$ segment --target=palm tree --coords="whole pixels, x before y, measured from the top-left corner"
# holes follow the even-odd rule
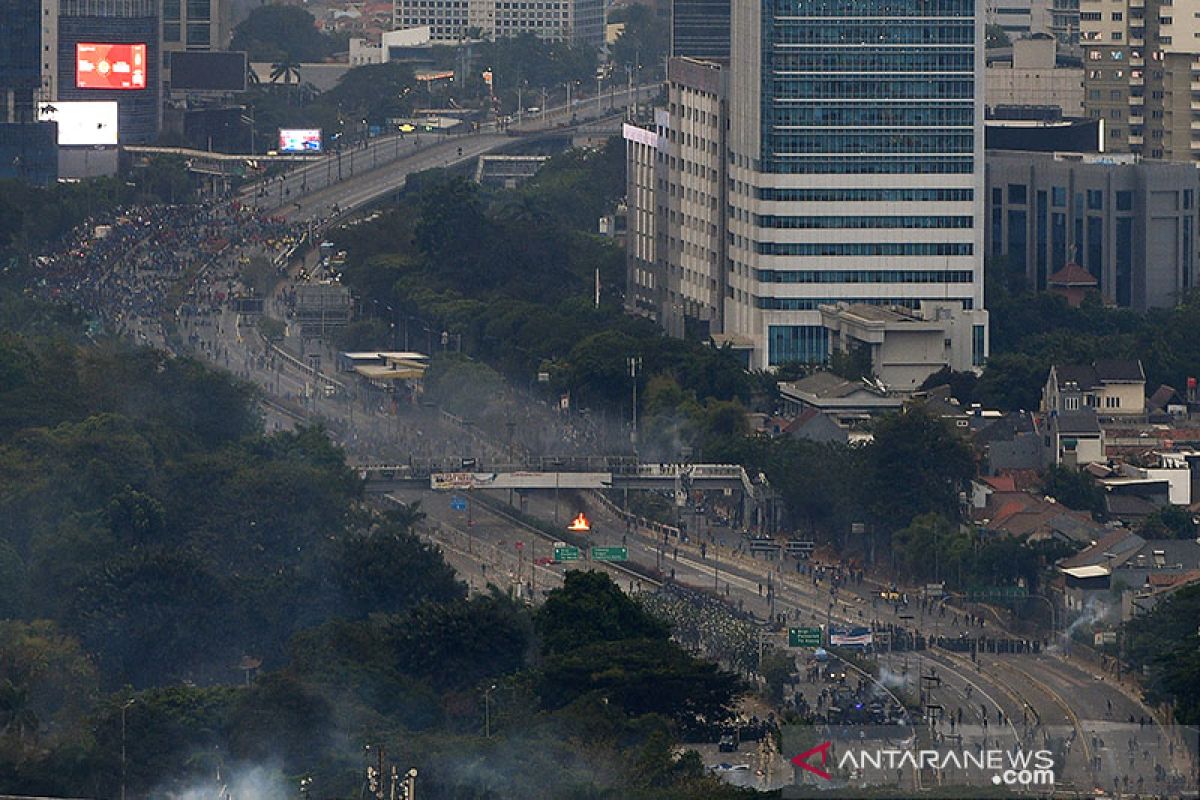
[[[271,65],[270,82],[275,85],[281,78],[285,86],[291,86],[288,95],[289,100],[294,97],[295,92],[294,87],[300,83],[300,64],[292,60],[292,55],[285,53],[278,62]]]
[[[320,93],[320,90],[311,82],[307,81],[296,87],[297,100],[299,105],[304,106],[313,101]]]
[[[279,61],[273,64],[271,69],[270,78],[270,83],[276,83],[282,79],[284,84],[298,84],[300,80],[300,64],[292,59],[291,54],[284,54]]]

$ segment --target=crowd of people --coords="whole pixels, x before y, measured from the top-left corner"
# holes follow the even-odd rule
[[[647,610],[656,617],[670,625],[675,639],[682,645],[704,654],[728,668],[744,674],[752,674],[758,670],[760,647],[760,628],[754,624],[750,616],[736,611],[727,603],[709,594],[668,581],[654,593],[643,595],[642,600]]]
[[[89,218],[74,229],[54,252],[37,257],[34,293],[47,299],[73,304],[109,331],[132,337],[138,342],[166,346],[168,341],[161,324],[165,315],[177,312],[188,320],[218,311],[231,292],[243,288],[236,285],[237,270],[249,253],[278,252],[294,244],[301,234],[299,228],[278,218],[266,217],[235,201],[204,205],[145,205],[116,209],[108,215]],[[175,289],[186,279],[186,290],[178,308],[167,308]]]

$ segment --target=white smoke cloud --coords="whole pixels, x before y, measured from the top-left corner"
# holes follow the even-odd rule
[[[288,781],[277,766],[252,765],[244,767],[239,767],[221,775],[219,779],[198,783],[180,790],[159,792],[153,792],[151,796],[168,798],[168,800],[293,800],[297,795],[297,787]]]

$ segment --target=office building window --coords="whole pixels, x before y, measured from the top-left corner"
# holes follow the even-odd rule
[[[1103,247],[1104,221],[1102,217],[1094,216],[1088,216],[1087,221],[1087,269],[1096,279],[1100,287],[1103,288],[1103,260],[1104,252]]]
[[[765,283],[792,283],[813,284],[836,283],[856,284],[867,283],[928,283],[932,284],[953,283],[971,283],[975,275],[971,270],[768,270],[755,270],[756,279]]]
[[[826,329],[821,326],[796,325],[798,326],[768,326],[768,364],[774,366],[790,362],[811,363],[824,363],[827,359],[828,338]]]
[[[986,335],[984,325],[974,325],[972,331],[972,365],[978,367],[983,366],[985,362],[985,343]]]
[[[1027,201],[1027,189],[1025,185],[1021,184],[1008,184],[1007,190],[1008,192],[1008,204],[1019,204],[1024,205]]]
[[[993,206],[991,217],[992,255],[1002,255],[1004,251],[1003,226],[1003,216],[1004,212],[1002,206],[998,204]]]
[[[1027,267],[1027,211],[1011,209],[1008,212],[1008,254],[1009,266],[1014,271],[1025,275]]]
[[[1054,186],[1051,191],[1052,205],[1057,208],[1066,207],[1067,201],[1067,189],[1063,187]]]
[[[1090,210],[1103,210],[1103,190],[1088,190],[1086,194],[1087,198],[1087,208]]]
[[[188,45],[207,45],[211,44],[209,23],[189,23],[187,26]]]
[[[1182,287],[1186,289],[1191,287],[1192,283],[1191,278],[1192,274],[1194,257],[1193,220],[1191,216],[1183,217],[1183,248],[1182,283]]]
[[[1066,261],[1067,236],[1066,231],[1066,214],[1059,212],[1051,212],[1051,247],[1052,271],[1056,272],[1065,267]]]
[[[189,21],[207,21],[211,19],[211,9],[210,0],[187,0],[187,12]]]
[[[1119,306],[1127,307],[1132,304],[1133,225],[1134,219],[1130,217],[1117,217],[1116,222],[1116,239],[1115,243],[1116,251],[1115,299]]]
[[[780,229],[936,229],[943,228],[964,229],[973,227],[973,218],[968,216],[793,216],[756,215],[755,223],[758,227]]]
[[[792,256],[817,256],[840,257],[880,256],[971,256],[974,248],[970,243],[936,242],[931,243],[895,242],[858,242],[839,243],[785,242],[758,242],[756,248],[759,255]]]
[[[1048,244],[1047,192],[1043,190],[1038,190],[1035,196],[1035,249],[1036,289],[1041,290],[1046,289],[1048,258],[1047,248]]]
[[[1133,207],[1133,191],[1116,191],[1116,211],[1130,211]]]

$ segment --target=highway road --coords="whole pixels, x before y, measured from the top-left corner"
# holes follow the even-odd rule
[[[341,212],[351,210],[401,188],[407,175],[427,168],[451,166],[472,161],[480,155],[512,145],[521,139],[563,129],[573,129],[619,115],[633,102],[647,102],[659,92],[659,85],[648,85],[637,89],[617,91],[598,104],[594,98],[581,99],[514,122],[501,132],[494,122],[484,124],[478,132],[459,134],[420,132],[379,136],[359,145],[342,146],[282,174],[246,185],[239,193],[240,199],[270,213],[283,215],[292,220],[322,220],[330,217],[335,203]]]
[[[1080,788],[1111,788],[1113,778],[1133,792],[1141,776],[1144,790],[1163,790],[1167,783],[1156,781],[1156,765],[1194,779],[1175,737],[1153,722],[1152,712],[1125,688],[1084,661],[1065,655],[1059,646],[1039,654],[979,654],[975,663],[966,655],[936,649],[888,655],[884,662],[893,681],[914,697],[919,693],[919,676],[936,672],[941,680],[932,697],[952,714],[962,708],[965,727],[956,724],[957,733],[994,743],[1048,746],[1060,751],[1058,782]],[[626,544],[632,560],[650,568],[662,563],[663,571],[690,585],[707,587],[766,620],[771,612],[786,614],[790,625],[867,624],[873,620],[947,634],[1000,635],[994,626],[968,627],[960,615],[959,625],[913,608],[896,608],[871,598],[878,586],[844,584],[834,597],[826,581],[816,585],[810,576],[796,574],[794,561],[774,562],[734,554],[733,548],[721,545],[719,536],[701,552],[696,543],[663,545],[649,530],[627,529],[623,522],[586,495],[560,492],[558,519],[563,522],[585,507],[594,525],[596,544]],[[555,519],[553,493],[543,492],[530,494],[526,510],[546,521]],[[445,503],[445,495],[430,494],[426,505]],[[1136,758],[1130,763],[1128,740],[1136,741]],[[773,608],[768,598],[768,584],[776,588]],[[787,647],[781,633],[772,639],[777,646]],[[901,618],[912,611],[913,620]],[[945,722],[938,729],[949,732]]]
[[[1140,777],[1145,792],[1164,790],[1154,766],[1186,776],[1194,792],[1195,775],[1175,737],[1156,723],[1140,724],[1153,716],[1130,689],[1078,657],[1054,649],[1037,655],[979,654],[973,663],[968,656],[937,650],[887,656],[884,663],[898,686],[912,692],[914,676],[937,670],[944,684],[933,692],[945,708],[964,709],[963,725],[982,728],[985,715],[991,720],[992,738],[1049,741],[1065,748],[1071,742],[1060,779],[1088,793],[1094,789],[1135,791]],[[626,544],[632,560],[694,586],[706,587],[765,620],[772,613],[785,615],[789,624],[863,624],[873,620],[951,634],[966,630],[961,623],[872,601],[879,587],[870,583],[844,585],[834,596],[828,583],[797,572],[794,562],[755,560],[734,551],[740,540],[730,533],[713,533],[713,542],[660,543],[650,531],[630,527],[593,499],[560,492],[557,516],[560,525],[577,511],[574,498],[581,497],[597,526],[597,544]],[[272,424],[319,416],[328,420],[340,441],[360,458],[396,462],[421,449],[440,449],[448,441],[455,452],[472,452],[473,440],[418,409],[391,414],[366,393],[326,396],[309,370],[265,348],[257,333],[241,325],[237,315],[228,310],[204,319],[181,320],[183,334],[195,336],[198,355],[255,383],[276,403],[268,414]],[[399,499],[422,498],[437,526],[426,530],[446,547],[447,557],[476,591],[498,574],[502,583],[533,584],[528,562],[547,550],[545,539],[535,544],[526,530],[483,512],[471,527],[447,510],[448,496],[416,491]],[[512,140],[507,134],[486,132],[423,144],[389,163],[368,169],[365,161],[333,186],[317,189],[299,173],[288,177],[297,187],[277,209],[295,221],[324,219],[335,202],[343,210],[395,190],[412,171],[473,158]],[[529,495],[529,512],[547,521],[555,518],[553,494],[545,492]],[[554,565],[538,568],[538,586],[554,586],[567,567]],[[638,591],[638,581],[608,566],[625,588]],[[283,317],[273,297],[268,302],[271,315]],[[516,551],[516,541],[527,542],[528,553]],[[995,622],[990,619],[984,633],[994,633]]]
[[[1151,721],[1153,714],[1126,689],[1082,660],[1055,651],[1012,655],[980,653],[974,662],[965,655],[934,649],[913,653],[894,653],[882,659],[893,685],[913,696],[919,691],[919,676],[936,670],[942,681],[933,698],[955,716],[957,733],[1001,743],[1047,744],[1061,753],[1058,781],[1082,789],[1112,789],[1113,778],[1123,790],[1128,776],[1132,792],[1140,776],[1144,791],[1164,789],[1156,768],[1191,776],[1179,740]],[[707,588],[765,620],[772,612],[785,615],[789,625],[890,623],[942,635],[997,633],[994,620],[982,629],[967,626],[959,610],[942,617],[873,600],[878,586],[844,584],[834,596],[827,580],[816,583],[810,575],[796,573],[795,561],[772,562],[735,553],[733,535],[717,532],[702,552],[697,542],[663,544],[648,530],[631,528],[589,495],[560,491],[557,514],[553,491],[528,493],[526,512],[561,525],[583,509],[595,523],[595,544],[628,546],[631,561],[661,570],[684,584]],[[451,426],[437,424],[437,416],[415,410],[397,417],[379,412],[352,398],[326,397],[320,391],[305,399],[313,377],[282,359],[274,359],[274,369],[258,369],[261,344],[227,314],[212,335],[231,362],[269,393],[277,393],[333,422],[346,445],[379,462],[401,462],[417,431],[427,441],[443,438],[455,442],[455,452],[469,452],[473,442]],[[420,500],[432,523],[425,533],[445,547],[448,560],[476,592],[490,581],[536,600],[530,562],[549,553],[549,542],[474,504],[470,513],[449,509],[449,495],[414,489],[393,493],[403,503]],[[556,586],[572,564],[538,566],[537,588]],[[632,592],[652,589],[652,585],[605,565],[619,585]],[[785,648],[781,634],[767,639]],[[1131,764],[1128,740],[1136,741]],[[493,493],[493,499],[504,501],[504,493]],[[958,708],[963,710],[962,724],[957,723]],[[772,608],[769,586],[775,589]]]

